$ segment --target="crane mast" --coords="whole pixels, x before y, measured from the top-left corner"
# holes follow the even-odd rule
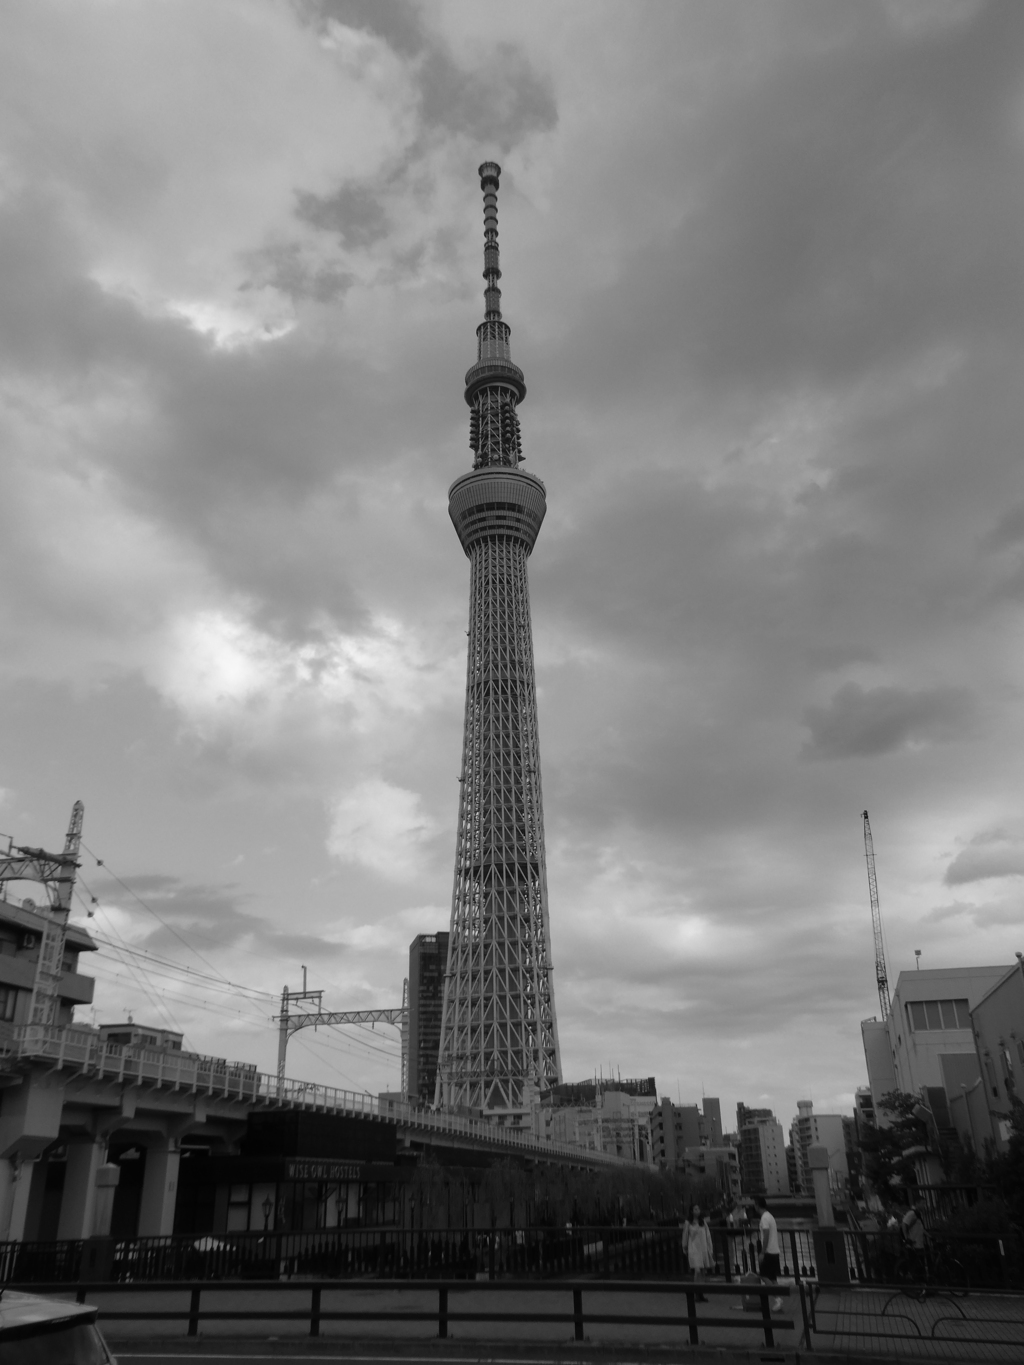
[[[882,1022],[887,1019],[891,1011],[891,1007],[884,952],[873,842],[868,811],[863,810],[863,827],[874,940],[876,980]]]

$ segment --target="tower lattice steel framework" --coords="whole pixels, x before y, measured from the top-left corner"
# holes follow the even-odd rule
[[[471,567],[466,707],[452,913],[442,1019],[436,1099],[443,1108],[468,1108],[512,1123],[529,1108],[530,1095],[562,1080],[551,965],[536,697],[527,564],[547,508],[543,482],[518,468],[523,458],[517,408],[527,393],[523,373],[510,359],[509,330],[500,313],[497,195],[500,167],[486,162],[479,170],[484,200],[485,318],[477,330],[478,358],[465,377],[474,468],[451,485],[448,510]]]

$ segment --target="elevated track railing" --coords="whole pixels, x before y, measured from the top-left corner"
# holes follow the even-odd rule
[[[100,1079],[184,1090],[255,1107],[280,1107],[364,1117],[404,1126],[430,1134],[469,1138],[493,1148],[548,1154],[593,1165],[621,1166],[635,1164],[626,1157],[539,1138],[530,1130],[444,1112],[435,1112],[399,1101],[380,1102],[376,1096],[262,1073],[247,1064],[166,1049],[109,1044],[96,1030],[66,1026],[19,1025],[0,1046],[0,1067],[36,1060]]]

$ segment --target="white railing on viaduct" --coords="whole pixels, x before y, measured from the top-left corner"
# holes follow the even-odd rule
[[[492,1123],[485,1120],[429,1110],[391,1099],[382,1104],[376,1096],[262,1073],[253,1065],[190,1053],[109,1043],[94,1030],[69,1026],[22,1025],[14,1027],[0,1045],[0,1064],[36,1060],[48,1062],[57,1069],[68,1068],[99,1079],[159,1086],[257,1106],[289,1108],[374,1118],[419,1130],[471,1139],[492,1146],[607,1165],[633,1164],[626,1158],[538,1138],[531,1132]]]

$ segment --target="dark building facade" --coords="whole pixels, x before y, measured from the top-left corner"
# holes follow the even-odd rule
[[[415,1161],[397,1152],[395,1127],[364,1118],[288,1111],[251,1115],[237,1155],[214,1153],[197,1146],[183,1148],[174,1232],[202,1234],[261,1231],[298,1232],[349,1226],[402,1225],[405,1192]]]
[[[434,1101],[441,1028],[445,975],[448,953],[449,931],[442,931],[435,934],[418,935],[409,947],[409,1031],[408,1054],[408,1094],[411,1102],[431,1105]]]

